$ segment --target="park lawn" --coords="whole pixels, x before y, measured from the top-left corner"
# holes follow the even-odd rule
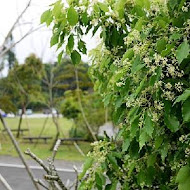
[[[35,143],[30,143],[22,139],[22,134],[19,139],[17,139],[21,149],[23,152],[28,148],[38,156],[42,159],[46,159],[51,156],[52,152],[50,150],[51,146],[53,142],[53,139],[48,141],[47,145],[41,140],[39,140],[38,146],[34,147]],[[74,145],[70,144],[66,145],[64,144],[59,147],[59,150],[56,156],[57,159],[61,159],[69,161],[83,161],[84,157],[78,152]],[[38,136],[42,128],[45,118],[29,118],[25,119],[24,117],[23,122],[21,128],[28,128],[29,126],[29,132],[24,132],[24,136]],[[17,154],[8,136],[5,132],[1,133],[3,128],[1,122],[0,125],[0,155],[6,155],[17,156]],[[67,138],[69,133],[69,130],[72,126],[72,122],[64,118],[59,118],[59,122],[61,130],[61,137]],[[56,129],[53,123],[51,118],[49,118],[42,136],[50,136],[54,137],[56,133]],[[16,129],[18,124],[19,118],[5,118],[5,120],[8,126],[12,129]],[[80,142],[79,145],[85,154],[86,153],[90,150],[90,143],[86,142]],[[26,158],[28,158],[27,155]]]

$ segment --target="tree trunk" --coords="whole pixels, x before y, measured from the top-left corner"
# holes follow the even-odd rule
[[[53,113],[52,114],[52,118],[54,123],[56,127],[56,131],[57,131],[56,135],[51,148],[49,149],[52,151],[60,135],[60,130],[59,125],[57,119]]]
[[[20,131],[23,117],[23,115],[25,111],[25,107],[23,104],[22,109],[22,110],[19,120],[18,128],[16,137],[19,138],[20,136]]]
[[[38,138],[34,146],[35,147],[36,147],[38,143],[38,139],[42,136],[43,131],[44,131],[49,117],[47,116],[44,122],[41,130],[38,136]]]
[[[75,74],[77,89],[78,102],[80,107],[80,110],[82,114],[83,119],[87,127],[87,128],[89,131],[94,141],[97,141],[97,139],[93,131],[93,130],[88,121],[85,114],[81,100],[80,93],[79,81],[78,76],[78,71],[76,67],[75,69]]]

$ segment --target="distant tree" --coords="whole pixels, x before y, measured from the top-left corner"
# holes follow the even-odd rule
[[[11,100],[9,101],[18,108],[21,107],[22,111],[20,115],[20,117],[18,127],[17,137],[19,137],[22,120],[22,117],[25,112],[26,109],[30,102],[34,102],[43,101],[43,97],[41,93],[40,79],[42,78],[43,70],[43,66],[41,60],[38,58],[33,54],[30,55],[30,56],[25,59],[25,63],[23,64],[18,64],[17,62],[9,72],[7,76],[1,80],[2,85],[1,88],[1,97],[7,97],[7,100]]]
[[[77,88],[75,76],[75,69],[74,65],[72,65],[70,60],[68,59],[63,59],[63,61],[59,64],[60,63],[50,64],[46,64],[44,65],[45,69],[45,73],[46,73],[43,80],[42,79],[43,83],[42,85],[45,92],[47,91],[47,78],[51,78],[50,77],[52,71],[53,77],[53,82],[52,80],[53,86],[53,96],[58,97],[59,97],[63,96],[64,92],[68,90],[74,90]],[[82,63],[84,64],[80,64],[78,68],[79,82],[81,90],[92,90],[93,85],[88,75],[88,64]]]
[[[60,110],[60,104],[63,100],[65,91],[70,90],[74,90],[77,88],[75,76],[75,68],[72,64],[71,66],[71,61],[67,59],[63,59],[62,63],[46,64],[44,66],[44,73],[42,81],[42,87],[44,96],[46,100],[46,106],[51,110],[56,107],[56,110]],[[88,90],[92,89],[92,83],[87,73],[88,71],[88,65],[86,64],[81,64],[79,68],[79,80],[81,87],[82,90]],[[58,123],[57,118],[53,113],[52,115],[53,121],[56,127],[57,131],[57,132],[54,143],[56,142],[60,135],[60,128]],[[52,148],[55,145],[53,144]]]
[[[70,90],[65,93],[64,100],[61,105],[61,112],[63,116],[69,119],[73,119],[75,124],[71,130],[70,132],[70,136],[73,137],[81,137],[92,140],[92,136],[90,132],[87,128],[83,118],[81,109],[80,104],[78,100],[78,93],[80,93],[81,105],[82,103],[84,113],[87,120],[94,133],[97,134],[99,126],[103,125],[111,117],[107,118],[106,113],[107,111],[104,106],[104,105],[101,100],[101,98],[97,93],[93,92],[89,93],[81,90],[79,92],[76,90],[72,91]],[[108,116],[110,115],[109,113]]]

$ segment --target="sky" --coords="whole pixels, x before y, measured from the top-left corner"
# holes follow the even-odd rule
[[[50,48],[49,47],[49,41],[51,36],[51,32],[48,28],[44,27],[40,29],[40,30],[33,33],[27,37],[22,41],[15,47],[15,50],[17,58],[20,63],[23,63],[25,58],[30,54],[33,53],[37,54],[43,61],[47,62],[55,60],[56,55],[55,54],[55,50]],[[55,1],[52,0],[32,0],[32,1],[31,5],[27,11],[23,16],[20,23],[21,23],[15,30],[13,34],[14,40],[15,41],[19,40],[31,27],[36,28],[40,26],[40,16],[47,8],[48,10],[48,5]],[[1,0],[0,3],[0,42],[1,44],[3,40],[6,35],[7,34],[18,15],[24,8],[29,0]]]
[[[50,48],[49,42],[51,37],[51,30],[44,26],[39,30],[33,33],[27,37],[15,47],[16,55],[19,63],[24,63],[25,58],[32,53],[34,53],[44,61],[42,62],[52,62],[56,60],[55,48]],[[48,6],[56,0],[32,0],[31,6],[24,15],[21,20],[21,24],[15,30],[13,34],[14,40],[16,41],[28,31],[31,27],[35,28],[40,26],[40,17],[43,12],[48,9]],[[28,1],[29,0],[0,0],[0,44],[2,43],[4,38],[14,22],[18,15],[25,7]],[[85,40],[87,43],[87,49],[91,49],[95,47],[97,39],[91,39],[90,35],[85,38]],[[83,61],[88,61],[87,56],[82,56]]]

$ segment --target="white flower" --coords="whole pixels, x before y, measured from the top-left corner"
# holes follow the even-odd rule
[[[123,82],[119,82],[117,83],[116,84],[117,87],[120,87],[126,84]]]
[[[158,115],[155,111],[153,114],[152,112],[152,120],[153,122],[157,122],[159,120]]]
[[[177,83],[175,83],[175,89],[180,92],[182,91],[182,87],[183,83],[179,82]]]
[[[169,74],[172,76],[175,76],[175,67],[174,66],[170,64],[167,69]]]
[[[188,7],[183,6],[182,9],[183,12],[188,12]]]
[[[172,87],[171,83],[167,83],[166,85],[165,83],[165,88],[167,89],[171,89]]]
[[[146,57],[142,60],[144,60],[145,64],[149,65],[149,64],[151,61],[149,57]]]

